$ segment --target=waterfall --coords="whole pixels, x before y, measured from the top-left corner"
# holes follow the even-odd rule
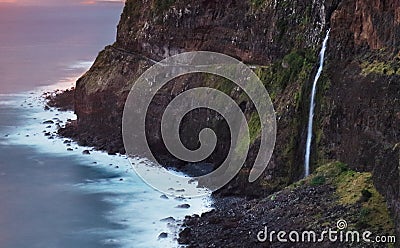
[[[306,147],[305,158],[304,168],[306,178],[310,173],[310,158],[311,142],[312,138],[313,120],[315,103],[315,99],[317,84],[319,78],[322,72],[323,68],[324,61],[326,48],[329,37],[330,29],[329,29],[323,42],[321,50],[319,56],[319,67],[316,75],[314,79],[311,95],[308,124],[307,135]]]

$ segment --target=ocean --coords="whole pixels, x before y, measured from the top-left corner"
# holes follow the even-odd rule
[[[0,248],[10,248],[103,247],[177,247],[177,223],[187,215],[200,214],[210,209],[210,197],[187,199],[166,197],[143,182],[133,170],[130,161],[123,155],[111,156],[102,152],[79,146],[74,142],[56,135],[57,126],[65,124],[67,120],[76,118],[73,112],[60,112],[55,109],[45,111],[42,93],[72,87],[76,79],[89,68],[98,53],[105,45],[110,44],[115,40],[116,27],[123,4],[106,4],[97,6],[12,6],[0,7],[0,113]],[[183,203],[189,204],[191,208],[176,208]],[[159,233],[168,233],[167,238],[159,238]],[[89,155],[82,154],[84,150],[91,150]],[[132,163],[141,163],[140,158]]]

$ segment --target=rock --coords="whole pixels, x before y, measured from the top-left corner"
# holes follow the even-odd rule
[[[164,194],[159,197],[162,199],[169,199],[168,196],[167,196]]]
[[[185,199],[185,198],[180,196],[179,197],[175,197],[174,199],[180,201],[186,200]]]
[[[175,207],[178,208],[186,209],[190,208],[190,205],[188,204],[182,204]]]
[[[175,220],[176,219],[172,217],[169,217],[162,219],[159,221],[166,222],[174,222]]]
[[[43,124],[54,124],[54,121],[52,120],[46,120],[48,121],[44,121]]]
[[[166,238],[168,237],[168,233],[162,232],[158,237],[159,239]]]
[[[274,106],[279,114],[279,129],[272,161],[273,165],[265,172],[272,177],[261,188],[259,183],[249,184],[246,177],[240,175],[217,193],[223,196],[243,196],[251,198],[263,197],[286,186],[290,181],[302,176],[299,158],[304,151],[304,134],[307,121],[304,116],[309,106],[308,94],[317,61],[317,52],[327,29],[332,28],[324,71],[325,79],[321,78],[317,108],[318,125],[314,126],[318,133],[324,133],[313,151],[315,160],[340,159],[359,171],[374,171],[374,180],[380,192],[385,195],[396,223],[400,223],[400,193],[398,167],[398,151],[394,151],[388,147],[398,142],[400,121],[399,114],[398,53],[400,42],[398,38],[400,18],[398,0],[367,0],[363,1],[317,0],[294,1],[289,7],[284,1],[220,1],[173,1],[173,4],[149,9],[146,5],[137,6],[133,0],[128,0],[121,18],[116,42],[102,51],[89,71],[78,80],[74,98],[75,110],[80,122],[73,122],[63,131],[88,144],[92,144],[110,152],[123,149],[120,122],[126,97],[125,89],[130,88],[135,78],[152,65],[146,57],[159,59],[181,51],[208,50],[225,53],[251,65],[266,65],[277,74],[269,76],[270,71],[260,67],[256,68],[270,81],[275,83],[269,87],[275,97]],[[156,130],[168,99],[189,88],[198,86],[198,82],[211,85],[221,86],[218,81],[194,76],[178,80],[160,92],[155,105],[149,112],[148,130]],[[196,148],[198,140],[196,131],[204,124],[225,133],[221,120],[208,112],[199,112],[199,117],[190,125],[191,118],[182,123],[183,131],[182,142]],[[275,201],[281,209],[309,195],[313,197],[314,192],[305,192],[289,201],[277,196]],[[161,136],[156,131],[148,135],[149,142],[158,151],[163,151]],[[248,154],[249,162],[258,156],[259,139],[255,139]],[[244,115],[249,116],[257,112],[250,102],[243,104]],[[216,161],[223,159],[225,149],[219,149],[209,160]],[[229,138],[218,140],[220,147],[229,147]],[[228,95],[238,101],[241,95],[231,91]],[[203,117],[209,117],[210,121],[201,121]],[[143,29],[143,22],[150,27]],[[302,211],[314,211],[310,208]]]
[[[73,151],[73,149],[71,148],[67,148],[67,151]]]
[[[85,155],[90,155],[90,151],[89,150],[85,150],[81,153]]]
[[[191,228],[187,228],[189,227],[186,228],[182,231],[179,233],[178,243],[181,244],[189,244],[189,243],[191,239]]]

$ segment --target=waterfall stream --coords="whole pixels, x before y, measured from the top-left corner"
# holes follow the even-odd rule
[[[329,29],[324,39],[321,50],[319,56],[319,67],[316,75],[314,79],[311,95],[308,124],[307,131],[306,149],[305,156],[305,161],[304,166],[305,176],[307,177],[310,173],[310,154],[312,137],[313,123],[314,110],[315,104],[315,99],[317,84],[319,78],[322,72],[323,68],[326,48],[329,37],[330,29]]]

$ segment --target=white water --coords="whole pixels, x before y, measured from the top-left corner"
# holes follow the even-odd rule
[[[322,72],[324,63],[325,53],[329,37],[330,29],[329,29],[323,42],[321,52],[320,50],[319,59],[320,59],[319,63],[319,67],[316,75],[314,79],[311,95],[310,107],[309,112],[309,116],[307,134],[306,148],[304,169],[306,178],[310,173],[310,154],[312,137],[313,121],[314,112],[315,104],[315,99],[317,84],[319,78]]]
[[[153,189],[142,181],[135,173],[127,157],[121,155],[111,156],[106,153],[94,150],[88,147],[80,147],[75,142],[70,143],[74,151],[67,151],[67,145],[63,142],[69,139],[55,137],[56,125],[43,124],[47,120],[60,120],[61,126],[68,119],[75,119],[76,117],[73,112],[60,112],[55,109],[44,111],[43,106],[42,92],[53,92],[57,89],[69,88],[74,85],[76,77],[71,76],[58,84],[41,88],[30,93],[12,94],[0,94],[0,103],[4,107],[12,107],[14,111],[20,112],[21,123],[4,126],[0,126],[0,145],[19,147],[28,146],[35,150],[35,157],[32,161],[33,165],[39,164],[38,170],[44,168],[44,157],[52,157],[55,169],[59,165],[56,158],[62,157],[64,163],[68,163],[75,168],[74,172],[80,175],[85,175],[78,166],[83,166],[105,175],[98,178],[87,177],[84,181],[76,183],[67,182],[62,184],[62,192],[77,192],[82,197],[100,196],[102,201],[113,207],[101,216],[96,216],[95,220],[106,219],[109,224],[103,227],[90,226],[93,220],[89,218],[83,223],[89,223],[87,227],[75,226],[77,230],[66,227],[58,232],[60,236],[52,237],[58,239],[80,235],[84,237],[98,236],[102,247],[133,247],[137,248],[160,247],[179,247],[176,240],[179,225],[186,215],[199,214],[211,210],[211,199],[207,196],[199,198],[183,199],[171,197],[161,198],[162,193]],[[32,238],[32,243],[41,242],[52,246],[49,240]],[[185,209],[175,207],[187,202],[191,208]],[[168,237],[160,240],[157,236],[162,232],[168,233]],[[50,133],[55,139],[50,139],[43,134],[43,129]],[[172,217],[178,221],[165,221],[161,219]],[[91,150],[89,155],[82,155],[83,150]],[[70,242],[57,247],[72,247]],[[23,174],[26,164],[21,166],[19,173]],[[16,178],[18,175],[7,174],[8,177]],[[97,207],[98,202],[93,201],[93,208]],[[46,224],[45,220],[39,228],[44,228]],[[3,172],[0,166],[0,181]],[[9,241],[13,244],[18,241],[11,239]],[[60,169],[56,173],[67,173]],[[139,158],[136,163],[144,163]],[[3,238],[0,233],[0,244]],[[2,202],[2,206],[7,205],[7,203]],[[45,214],[37,214],[41,216],[48,216]],[[82,242],[82,247],[88,247]],[[27,231],[29,235],[35,233]],[[110,228],[115,225],[119,228]],[[11,247],[6,245],[0,247]],[[31,221],[27,221],[28,226]]]

